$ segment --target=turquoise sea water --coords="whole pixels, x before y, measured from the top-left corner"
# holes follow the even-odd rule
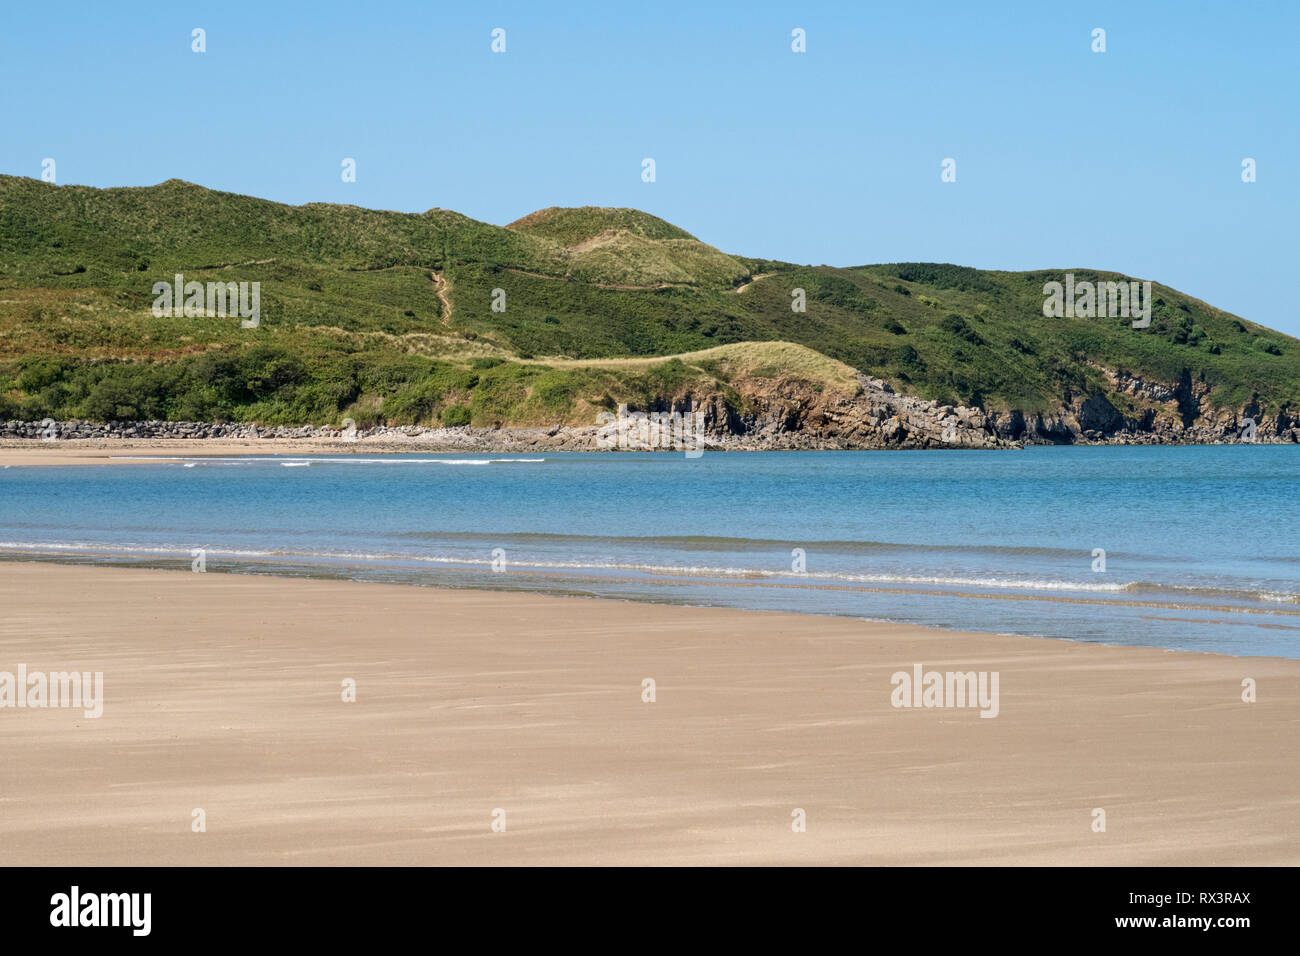
[[[978,630],[1251,655],[1300,656],[1300,446],[1233,445],[1205,447],[1045,447],[1014,451],[707,453],[696,460],[675,454],[397,455],[164,459],[121,467],[14,467],[0,470],[0,557],[191,568],[193,549],[205,549],[206,570],[354,578],[439,586],[545,591],[645,601],[787,610]]]

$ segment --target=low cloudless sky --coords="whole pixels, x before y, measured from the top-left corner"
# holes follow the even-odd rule
[[[407,211],[444,207],[499,225],[546,206],[606,205],[644,208],[728,252],[814,264],[938,261],[998,270],[1100,268],[1163,282],[1227,310],[1300,337],[1295,289],[1300,200],[1300,4],[1291,0],[1185,0],[833,2],[405,2],[377,0],[122,2],[5,3],[0,23],[0,173],[40,177],[43,158],[56,159],[58,182],[100,186],[150,185],[172,178],[294,204],[322,201]],[[341,181],[343,158],[356,159],[357,182]],[[206,30],[206,53],[191,52],[193,28]],[[806,31],[807,53],[791,52],[793,29]],[[1242,183],[1242,159],[1257,163],[1257,182]],[[492,29],[505,29],[506,52],[491,52]],[[941,182],[943,159],[955,159],[957,182]],[[641,181],[645,157],[656,160],[656,182]],[[1094,28],[1106,30],[1106,52],[1092,52]]]

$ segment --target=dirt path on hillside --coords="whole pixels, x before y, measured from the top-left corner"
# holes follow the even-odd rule
[[[449,286],[444,274],[436,270],[431,272],[435,287],[436,294],[442,306],[442,323],[445,327],[450,328],[450,323],[452,308],[448,292]]]
[[[775,275],[777,273],[766,273],[753,276],[747,281],[738,286],[733,290],[734,294],[741,294],[749,287],[759,280]]]

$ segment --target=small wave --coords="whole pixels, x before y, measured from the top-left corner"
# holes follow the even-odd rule
[[[962,553],[990,555],[1041,556],[1060,558],[1091,559],[1091,548],[1068,548],[1031,546],[1004,546],[988,544],[943,544],[896,542],[868,540],[797,540],[700,535],[607,535],[552,532],[421,531],[392,532],[393,537],[426,540],[468,539],[500,542],[545,543],[589,542],[595,544],[624,544],[665,546],[680,550],[747,552],[789,551],[796,547],[811,551],[849,554],[885,552]],[[1112,550],[1109,559],[1149,560],[1149,556]]]
[[[518,463],[544,463],[546,458],[499,458],[477,459],[415,458],[347,458],[297,457],[288,459],[272,456],[252,456],[230,457],[208,456],[189,457],[185,456],[108,456],[114,460],[173,462],[253,464],[260,463],[289,465],[319,463],[342,464],[431,464],[454,465],[480,465]]]
[[[1130,585],[1122,583],[1085,583],[1048,579],[947,575],[878,574],[836,572],[814,573],[743,567],[696,565],[669,565],[649,563],[608,561],[557,561],[517,559],[509,562],[510,567],[528,569],[592,571],[622,571],[700,579],[717,578],[780,579],[869,584],[903,584],[1033,590],[1109,592],[1125,591]],[[468,566],[490,566],[492,559],[455,555],[433,555],[388,552],[312,551],[282,549],[256,550],[205,548],[207,555],[269,559],[290,558],[336,561],[398,561],[428,564]],[[65,543],[0,542],[0,549],[19,550],[38,550],[183,555],[199,545],[164,547],[81,542]]]
[[[1300,604],[1300,594],[1294,594],[1274,592],[1259,592],[1258,596],[1260,600],[1267,602],[1278,603]]]
[[[1191,595],[1200,598],[1238,598],[1245,596],[1253,600],[1271,603],[1300,604],[1300,593],[1272,591],[1246,587],[1238,588],[1218,586],[1165,584],[1145,581],[1138,581],[1129,585],[1127,589],[1134,593],[1177,593]]]
[[[633,561],[541,560],[519,556],[508,560],[507,567],[512,570],[603,572],[626,572],[683,579],[691,583],[706,583],[711,579],[783,582],[808,582],[809,586],[872,585],[981,589],[991,591],[1017,591],[1179,596],[1186,598],[1218,598],[1280,604],[1300,604],[1300,594],[1249,588],[1215,587],[1140,581],[1099,582],[1016,576],[950,573],[797,572],[781,569],[711,565],[675,565]],[[194,548],[202,547],[209,559],[229,558],[266,561],[291,560],[322,562],[387,562],[469,568],[493,566],[491,558],[470,555],[409,553],[384,551],[204,548],[201,539],[187,545],[115,544],[87,541],[59,542],[0,541],[0,550],[19,553],[100,554],[189,557]]]

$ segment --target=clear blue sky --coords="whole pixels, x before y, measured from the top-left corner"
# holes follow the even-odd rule
[[[440,206],[500,225],[548,205],[612,205],[645,208],[727,251],[801,262],[844,265],[917,259],[1005,269],[1097,267],[1164,282],[1228,310],[1300,337],[1294,279],[1300,220],[1300,2],[916,2],[559,3],[311,2],[97,2],[6,3],[0,27],[0,172],[39,177],[43,157],[56,158],[59,182],[107,186],[152,184],[172,178],[291,203],[328,201],[408,211]],[[357,159],[357,183],[340,182],[342,158]],[[506,29],[507,53],[489,52],[493,27]],[[192,28],[207,30],[207,53],[191,53]],[[1241,183],[1244,157],[1258,161],[1258,182]],[[940,182],[940,162],[957,160],[957,183]],[[794,27],[807,30],[807,53],[790,52]],[[1107,53],[1090,51],[1094,27],[1107,30]],[[642,158],[657,162],[657,182],[641,182]]]

